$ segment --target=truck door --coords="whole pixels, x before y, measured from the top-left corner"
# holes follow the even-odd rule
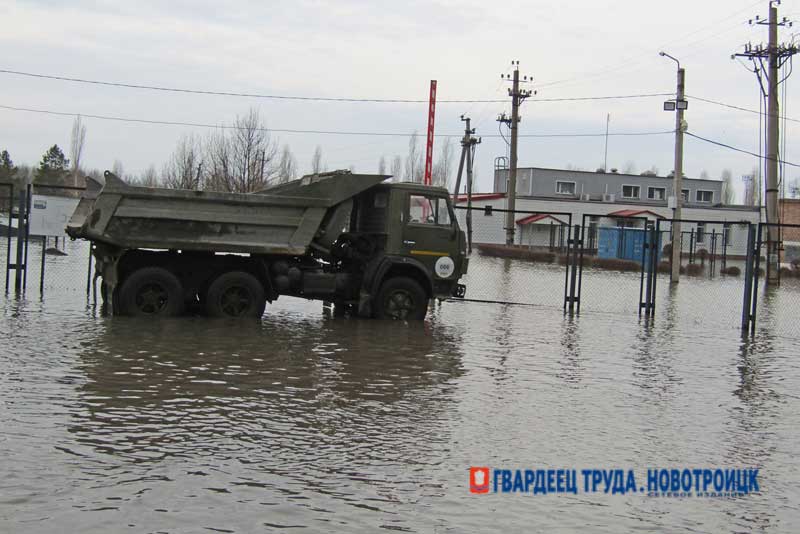
[[[423,263],[431,274],[434,280],[453,279],[456,270],[454,261],[458,258],[458,236],[446,198],[428,194],[412,192],[408,194],[406,208],[404,214],[403,237],[403,249],[405,253]]]

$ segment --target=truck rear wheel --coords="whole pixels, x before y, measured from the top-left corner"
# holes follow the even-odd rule
[[[133,272],[124,282],[119,291],[120,301],[119,310],[123,315],[140,316],[162,316],[166,317],[180,315],[184,308],[184,298],[182,285],[177,277],[169,271],[160,267],[144,267]]]
[[[379,319],[406,320],[423,320],[427,312],[428,300],[426,293],[416,280],[406,277],[394,277],[383,282],[375,302],[375,316]]]
[[[263,286],[253,275],[242,271],[231,271],[221,275],[212,282],[206,294],[205,304],[207,315],[214,317],[259,318],[263,315],[266,303]]]

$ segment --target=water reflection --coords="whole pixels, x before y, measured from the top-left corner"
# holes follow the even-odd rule
[[[304,319],[286,321],[276,318],[260,324],[222,323],[197,319],[153,322],[116,318],[107,322],[96,338],[88,340],[80,357],[86,381],[79,391],[79,407],[70,428],[80,443],[116,458],[130,458],[139,461],[207,452],[248,462],[277,459],[284,468],[308,459],[308,447],[346,456],[358,452],[362,459],[385,454],[394,458],[419,455],[412,438],[419,438],[419,443],[437,441],[437,421],[447,412],[451,382],[462,373],[458,330],[424,324],[404,326],[373,321]]]

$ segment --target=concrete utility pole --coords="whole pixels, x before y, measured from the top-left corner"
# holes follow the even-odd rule
[[[781,82],[778,71],[785,61],[798,52],[796,45],[783,45],[778,43],[778,26],[793,25],[785,18],[779,23],[777,9],[780,0],[771,0],[769,4],[769,14],[767,22],[757,16],[749,24],[768,25],[768,44],[766,48],[761,45],[746,44],[744,53],[733,54],[732,58],[744,57],[760,65],[753,70],[758,74],[762,94],[765,90],[760,75],[766,71],[767,79],[766,97],[767,101],[767,115],[765,181],[765,198],[764,203],[767,226],[767,259],[766,284],[779,282],[779,254],[781,246],[780,215],[778,210],[779,116],[778,87]],[[767,65],[765,70],[764,65],[765,60]]]
[[[480,138],[471,137],[476,132],[470,125],[471,118],[462,115],[460,119],[466,123],[465,132],[461,142],[462,149],[454,193],[453,204],[456,204],[461,183],[464,168],[466,162],[467,176],[467,211],[465,216],[467,229],[468,243],[468,252],[471,252],[472,234],[472,216],[471,212],[472,204],[473,176],[473,166],[475,147],[481,142]]]
[[[533,94],[530,90],[520,90],[519,61],[514,61],[513,79],[510,75],[501,75],[501,78],[514,80],[508,95],[512,97],[512,115],[510,120],[503,115],[497,120],[509,125],[511,133],[510,150],[510,159],[509,180],[507,189],[508,209],[506,220],[506,245],[514,245],[515,224],[514,209],[515,211],[517,167],[518,125],[521,119],[519,115],[519,108],[524,100]],[[526,76],[522,78],[524,82],[533,81]]]
[[[676,99],[674,105],[670,105],[670,101],[665,103],[664,109],[669,111],[676,110],[675,130],[673,196],[674,200],[672,230],[671,274],[670,279],[671,283],[678,283],[680,276],[681,250],[681,229],[682,183],[683,173],[682,169],[683,163],[683,135],[685,127],[684,112],[688,105],[685,99],[685,69],[681,67],[678,59],[662,51],[660,55],[676,61],[677,67],[677,78]]]

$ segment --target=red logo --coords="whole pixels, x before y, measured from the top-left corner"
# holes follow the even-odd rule
[[[489,492],[489,467],[470,467],[469,477],[470,487],[470,492],[478,494],[487,493]]]

